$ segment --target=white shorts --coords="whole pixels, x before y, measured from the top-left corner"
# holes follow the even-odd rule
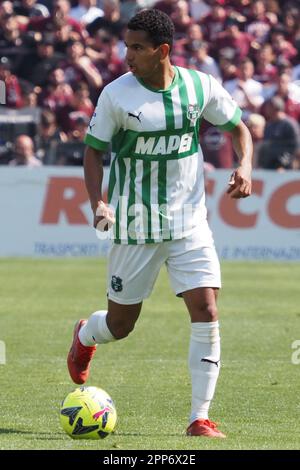
[[[177,296],[188,290],[200,287],[221,288],[220,266],[211,232],[207,224],[202,224],[201,233],[195,232],[186,238],[158,243],[138,245],[127,245],[113,244],[109,253],[108,262],[108,276],[107,283],[108,298],[117,303],[126,305],[140,303],[151,294],[156,279],[159,273],[161,266],[165,263],[168,272],[171,286]]]

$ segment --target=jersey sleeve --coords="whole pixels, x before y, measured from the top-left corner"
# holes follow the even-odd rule
[[[105,88],[99,96],[98,102],[88,127],[84,142],[91,147],[97,150],[101,150],[105,151],[108,147],[114,134],[118,133],[119,127],[117,116],[109,94]]]
[[[203,112],[204,119],[216,126],[221,130],[230,131],[240,122],[242,114],[241,110],[231,96],[215,78],[209,75],[209,97]]]

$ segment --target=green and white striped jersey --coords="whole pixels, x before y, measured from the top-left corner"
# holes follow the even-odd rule
[[[111,142],[112,152],[108,193],[108,203],[114,207],[116,214],[116,223],[114,227],[114,243],[134,244],[158,242],[185,237],[201,226],[201,221],[206,219],[203,166],[203,157],[199,141],[199,126],[202,118],[224,130],[229,130],[235,127],[241,119],[241,111],[228,93],[212,76],[180,67],[174,67],[175,77],[169,88],[164,90],[151,89],[130,72],[120,77],[105,87],[100,96],[85,139],[86,144],[98,150],[106,150]]]

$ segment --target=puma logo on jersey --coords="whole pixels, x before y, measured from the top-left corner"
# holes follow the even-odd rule
[[[181,136],[177,135],[155,137],[151,137],[147,138],[141,136],[137,138],[135,152],[136,154],[151,155],[169,155],[175,152],[179,154],[189,151],[191,149],[193,137],[193,132],[189,133],[186,133]]]
[[[219,367],[219,365],[220,361],[214,361],[207,358],[203,358],[202,357],[201,362],[206,362],[214,364],[218,367]]]
[[[131,117],[136,118],[141,124],[141,120],[140,115],[143,113],[141,112],[140,111],[138,115],[137,115],[130,112],[128,112],[128,116]]]

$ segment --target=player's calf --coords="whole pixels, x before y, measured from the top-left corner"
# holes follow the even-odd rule
[[[107,321],[107,325],[113,336],[117,339],[122,339],[128,336],[133,330],[140,313],[142,305],[142,303],[125,305],[117,303],[109,299],[108,308]]]

